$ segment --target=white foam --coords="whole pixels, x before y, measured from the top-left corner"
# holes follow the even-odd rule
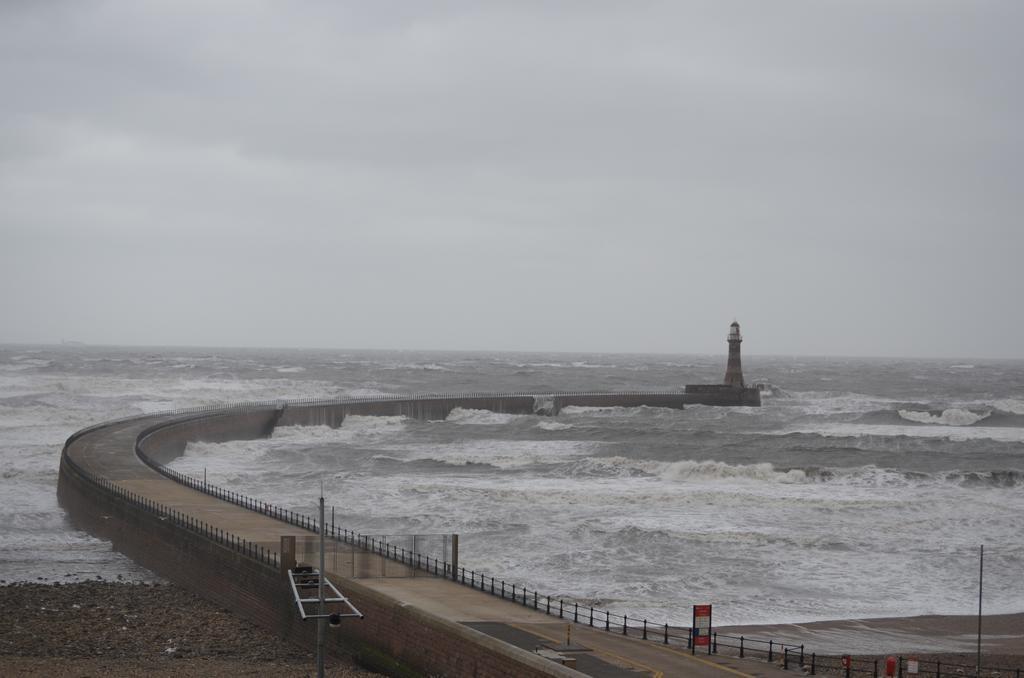
[[[990,413],[977,414],[969,410],[958,408],[950,408],[945,410],[939,415],[934,415],[930,413],[911,410],[897,410],[901,418],[919,423],[949,426],[970,426],[988,417]]]
[[[555,421],[543,420],[536,425],[536,428],[548,431],[562,431],[574,428],[572,424],[564,423]]]
[[[271,438],[274,444],[286,444],[290,446],[310,446],[325,443],[337,443],[350,442],[358,438],[378,437],[402,432],[408,420],[403,416],[373,416],[351,415],[345,418],[341,426],[337,428],[326,426],[282,426],[275,428]]]
[[[771,463],[763,463],[748,465],[734,465],[710,460],[700,461],[685,460],[667,464],[658,474],[665,480],[682,481],[713,479],[724,479],[793,484],[807,482],[807,476],[803,470],[776,471]]]
[[[479,440],[466,440],[439,446],[410,445],[406,446],[391,446],[386,456],[404,461],[415,461],[428,460],[454,465],[486,464],[503,469],[515,469],[538,465],[558,464],[593,453],[598,444],[584,441],[547,441],[483,439]]]
[[[299,366],[285,366],[276,368],[276,371],[280,373],[298,373],[305,372],[306,368]]]
[[[992,406],[1001,411],[1015,414],[1024,415],[1024,400],[1007,398],[993,401]]]
[[[479,410],[473,409],[455,408],[448,415],[445,421],[459,424],[480,425],[497,425],[509,423],[530,415],[524,415],[492,412],[488,410]]]
[[[764,432],[757,435],[775,435],[808,434],[837,438],[842,437],[858,438],[875,436],[882,437],[945,438],[954,441],[963,441],[987,439],[999,442],[1024,443],[1024,428],[1007,427],[957,426],[922,426],[872,425],[849,423],[834,423],[814,426],[795,428]]]

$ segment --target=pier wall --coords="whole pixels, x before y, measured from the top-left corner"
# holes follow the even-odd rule
[[[683,397],[685,404],[691,405],[696,404],[716,406],[761,406],[761,393],[759,389],[750,387],[739,387],[716,384],[700,385],[686,385]]]
[[[286,580],[279,570],[179,526],[130,499],[113,494],[90,480],[64,458],[61,462],[58,499],[76,527],[112,542],[114,549],[169,580],[306,648],[314,648],[316,624],[300,620]],[[481,678],[550,677],[572,678],[576,673],[465,626],[435,616],[363,586],[354,580],[339,578],[335,582],[365,615],[363,620],[347,619],[341,628],[328,630],[326,649],[330,656],[350,655],[366,667],[394,676],[447,675]],[[221,434],[229,429],[223,423],[213,431]],[[174,424],[171,429],[180,432],[187,428]]]

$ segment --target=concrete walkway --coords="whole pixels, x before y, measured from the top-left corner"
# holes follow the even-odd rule
[[[281,537],[287,535],[313,536],[287,523],[207,495],[169,480],[139,460],[134,451],[134,442],[141,431],[163,420],[159,416],[109,426],[82,436],[68,448],[68,456],[94,476],[108,479],[128,490],[222,530],[277,552]],[[495,637],[531,650],[545,646],[557,647],[565,643],[567,622],[454,582],[420,573],[417,577],[359,578],[359,583],[407,604],[454,622],[463,623]],[[566,654],[580,656],[577,669],[595,676],[634,676],[718,678],[725,676],[794,676],[793,672],[762,662],[720,656],[692,655],[683,647],[610,633],[580,624],[571,624],[573,649]],[[345,577],[351,574],[347,565],[334,567],[328,558],[328,573],[343,590]]]

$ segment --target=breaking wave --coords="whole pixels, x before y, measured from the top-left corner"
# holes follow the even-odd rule
[[[506,424],[531,415],[525,415],[493,412],[488,410],[454,408],[446,417],[445,421],[459,424],[478,425],[495,425]]]
[[[990,412],[976,413],[966,409],[958,408],[944,409],[939,415],[926,411],[907,410],[901,409],[897,411],[898,415],[905,420],[925,424],[934,424],[948,426],[970,426],[989,417]]]
[[[588,457],[572,462],[571,476],[651,477],[672,483],[704,483],[722,481],[756,484],[766,483],[791,485],[810,484],[830,484],[865,487],[899,487],[917,485],[949,485],[970,488],[1011,488],[1024,486],[1024,471],[1008,469],[984,471],[972,471],[958,470],[928,473],[887,468],[871,465],[847,468],[812,467],[802,468],[776,468],[772,463],[732,464],[711,460],[685,460],[673,462],[644,461],[615,456],[611,457]]]

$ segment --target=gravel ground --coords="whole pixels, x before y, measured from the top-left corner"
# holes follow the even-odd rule
[[[99,581],[70,584],[13,584],[0,587],[0,676],[103,676],[107,678],[126,676],[315,676],[315,661],[312,651],[304,651],[245,620],[171,584],[123,584]],[[348,678],[373,678],[380,675],[362,670],[348,663],[329,662],[327,675]]]

